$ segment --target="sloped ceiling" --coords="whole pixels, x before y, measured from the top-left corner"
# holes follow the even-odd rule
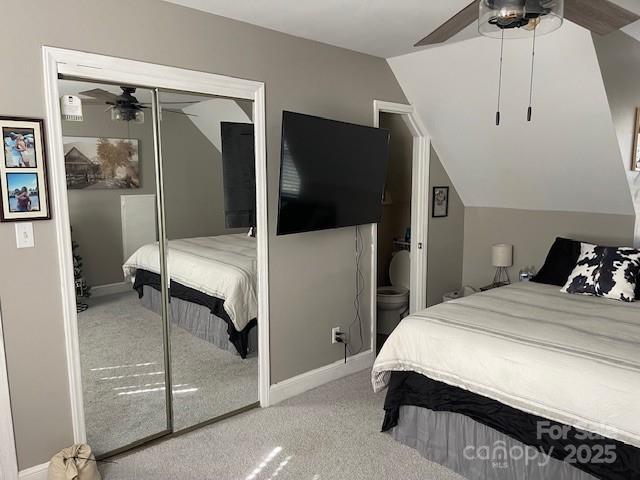
[[[538,39],[537,46],[533,122],[525,121],[528,103],[531,54],[531,40],[511,40],[505,43],[502,95],[502,125],[495,124],[500,41],[481,37],[388,59],[390,65],[410,102],[415,106],[430,133],[435,149],[466,206],[478,206],[623,214],[635,214],[598,63],[590,33],[568,21],[561,29]]]
[[[379,0],[245,0],[166,0],[173,3],[246,22],[293,35],[385,58],[414,51],[414,44],[469,4],[470,0],[405,0],[399,1]],[[458,34],[454,40],[477,35],[477,28],[473,27]]]
[[[413,45],[469,4],[471,0],[404,0],[400,1],[378,0],[326,0],[318,1],[282,0],[165,0],[172,3],[245,22],[297,36],[385,58],[413,52],[417,50]],[[451,43],[479,36],[475,22],[447,42]],[[611,0],[617,4],[640,15],[640,2],[636,0]],[[640,22],[625,29],[626,33],[634,32],[640,37]]]
[[[185,113],[193,115],[189,117],[192,122],[206,137],[214,146],[218,151],[222,152],[221,130],[220,123],[224,121],[229,122],[252,123],[252,119],[242,107],[235,100],[226,98],[211,98],[211,99],[190,105],[182,109]]]

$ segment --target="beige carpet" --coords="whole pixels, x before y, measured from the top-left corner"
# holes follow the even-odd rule
[[[398,480],[462,480],[460,476],[423,458],[414,450],[394,441],[388,434],[380,432],[383,415],[384,394],[373,394],[369,380],[369,371],[361,373],[336,381],[267,409],[256,409],[179,437],[174,438],[116,459],[117,464],[101,465],[104,480],[148,480],[169,479],[192,480]]]
[[[91,307],[78,317],[84,401],[88,441],[97,454],[105,453],[167,429],[164,383],[164,356],[161,317],[141,306],[135,292],[88,299]],[[171,332],[172,369],[175,429],[179,430],[241,408],[258,400],[258,365],[256,356],[245,360],[222,350],[178,327],[172,327]]]

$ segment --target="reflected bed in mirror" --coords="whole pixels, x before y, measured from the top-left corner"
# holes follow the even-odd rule
[[[170,318],[172,322],[171,337],[172,369],[174,404],[174,425],[178,430],[247,406],[258,398],[257,385],[258,368],[257,349],[256,239],[245,234],[226,235],[172,240],[168,241],[167,260],[170,276]],[[148,244],[138,249],[123,266],[125,274],[130,280],[139,297],[139,305],[150,312],[160,314],[162,307],[159,268],[158,244]]]
[[[172,302],[172,319],[175,323],[196,336],[245,359],[250,352],[255,352],[257,345],[256,322],[257,310],[256,279],[256,239],[245,234],[226,235],[172,240],[168,242],[167,264],[170,275],[170,294]],[[160,306],[160,268],[157,244],[149,244],[138,249],[123,266],[125,276],[131,280],[145,307],[159,312]]]

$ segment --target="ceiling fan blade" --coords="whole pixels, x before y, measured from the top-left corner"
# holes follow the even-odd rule
[[[200,101],[169,101],[171,102],[160,101],[160,104],[163,105],[177,104],[180,105],[193,104],[200,103]],[[143,103],[138,103],[141,105],[153,105],[149,102],[141,102]]]
[[[461,31],[469,25],[478,19],[479,13],[479,4],[480,0],[474,0],[470,4],[448,20],[427,36],[413,45],[416,47],[442,43]]]
[[[104,100],[94,99],[81,99],[82,105],[105,105],[105,101]]]
[[[80,95],[91,97],[99,100],[106,101],[110,101],[114,102],[119,96],[117,95],[102,89],[93,89],[88,91],[79,92],[79,96]]]
[[[606,35],[614,31],[622,28],[640,19],[640,16],[607,0],[565,0],[565,17],[569,20],[591,31],[600,35]]]
[[[187,116],[197,117],[199,115],[189,114],[180,110],[171,109],[167,109],[163,108],[162,110],[163,114],[165,112],[180,114]]]

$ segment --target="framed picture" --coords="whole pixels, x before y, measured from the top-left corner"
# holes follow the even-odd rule
[[[133,189],[140,188],[139,169],[139,148],[137,139],[132,139],[81,137],[63,137],[63,145],[67,185],[67,189]]]
[[[449,190],[449,186],[437,186],[433,188],[432,203],[432,217],[436,218],[448,216]]]
[[[631,170],[634,171],[640,171],[640,108],[636,108],[636,117],[633,137],[634,141],[632,153]]]
[[[46,148],[45,144],[43,120],[17,117],[0,117],[0,131],[3,141],[2,158],[0,164],[0,220],[4,222],[11,221],[26,221],[51,219],[49,200],[46,166]]]

